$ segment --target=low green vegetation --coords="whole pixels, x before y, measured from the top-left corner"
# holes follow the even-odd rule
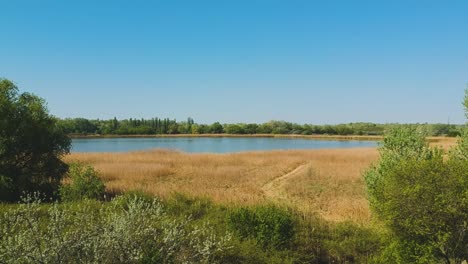
[[[76,163],[70,165],[68,176],[70,183],[66,184],[62,184],[59,189],[60,200],[68,202],[73,201],[80,201],[86,199],[91,199],[102,200],[105,195],[105,186],[98,174],[93,167],[84,165],[82,164]]]
[[[6,211],[0,217],[1,226],[0,231],[0,258],[3,263],[186,263],[211,263],[220,262],[229,251],[230,234],[216,235],[207,224],[195,224],[188,214],[185,218],[176,218],[170,215],[164,208],[164,204],[156,199],[149,201],[135,197],[119,197],[108,203],[97,202],[89,200],[78,203],[62,203],[43,204],[36,198],[27,197],[25,202]]]
[[[273,206],[259,206],[252,208],[239,208],[233,211],[228,214],[228,223],[232,230],[238,234],[240,238],[249,239],[253,239],[261,245],[265,247],[270,246],[278,249],[287,247],[291,243],[294,232],[294,224],[290,213],[286,210],[282,210]]]
[[[42,203],[38,197],[26,197],[20,204],[4,206],[0,215],[0,258],[3,263],[331,263],[363,262],[372,261],[373,257],[385,244],[375,229],[350,223],[338,224],[328,223],[318,218],[305,218],[293,211],[271,205],[250,207],[228,207],[214,204],[205,199],[191,198],[179,194],[162,201],[139,193],[129,193],[118,197],[109,202],[90,200],[83,200],[79,202],[51,203]]]

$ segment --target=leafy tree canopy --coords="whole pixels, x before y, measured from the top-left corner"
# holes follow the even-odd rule
[[[44,99],[29,93],[19,93],[18,89],[10,80],[0,79],[0,200],[15,200],[24,192],[40,191],[45,194],[51,195],[56,191],[62,177],[67,172],[67,166],[60,157],[70,151],[71,142],[67,135],[57,126],[57,119],[49,115]]]

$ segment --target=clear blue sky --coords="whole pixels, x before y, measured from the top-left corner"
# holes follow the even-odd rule
[[[184,120],[189,116],[202,123],[221,122],[264,122],[272,119],[317,124],[363,121],[378,122],[465,122],[461,102],[468,79],[468,1],[391,0],[385,1],[314,1],[276,0],[150,1],[46,1],[0,0],[0,77],[11,79],[24,91],[30,91],[46,99],[52,114],[61,117],[84,117],[89,118],[168,117]]]

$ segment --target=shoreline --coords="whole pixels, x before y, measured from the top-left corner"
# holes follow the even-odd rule
[[[372,141],[379,141],[384,138],[381,136],[370,136],[348,135],[344,136],[338,135],[300,135],[278,134],[167,134],[145,135],[103,135],[95,134],[89,135],[75,134],[71,134],[69,138],[76,139],[89,139],[112,138],[185,138],[189,137],[194,138],[258,138],[281,138],[302,139],[325,140],[349,140]]]
[[[78,134],[72,134],[68,136],[73,139],[92,139],[115,138],[278,138],[299,139],[322,140],[341,140],[346,141],[350,140],[363,141],[381,141],[384,136],[372,136],[350,135],[301,135],[279,134],[164,134],[148,135],[144,134],[136,135],[106,135],[92,134],[88,135]],[[426,138],[429,143],[445,142],[455,142],[459,137],[447,137],[443,136],[433,137],[434,136]]]

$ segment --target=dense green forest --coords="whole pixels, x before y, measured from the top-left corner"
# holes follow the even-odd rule
[[[282,121],[272,121],[260,124],[252,123],[222,124],[218,122],[211,124],[196,124],[192,118],[179,122],[174,119],[165,118],[165,119],[156,118],[148,119],[127,119],[119,120],[116,118],[108,120],[102,120],[98,119],[90,120],[82,118],[69,118],[59,120],[58,124],[67,134],[79,134],[86,135],[90,134],[111,135],[139,135],[172,134],[279,134],[308,135],[383,135],[385,131],[402,124],[386,124],[364,123],[365,122],[331,125],[298,124]],[[426,124],[407,124],[402,126],[408,126],[415,127],[429,136],[459,136],[462,129],[463,125],[447,124]]]

